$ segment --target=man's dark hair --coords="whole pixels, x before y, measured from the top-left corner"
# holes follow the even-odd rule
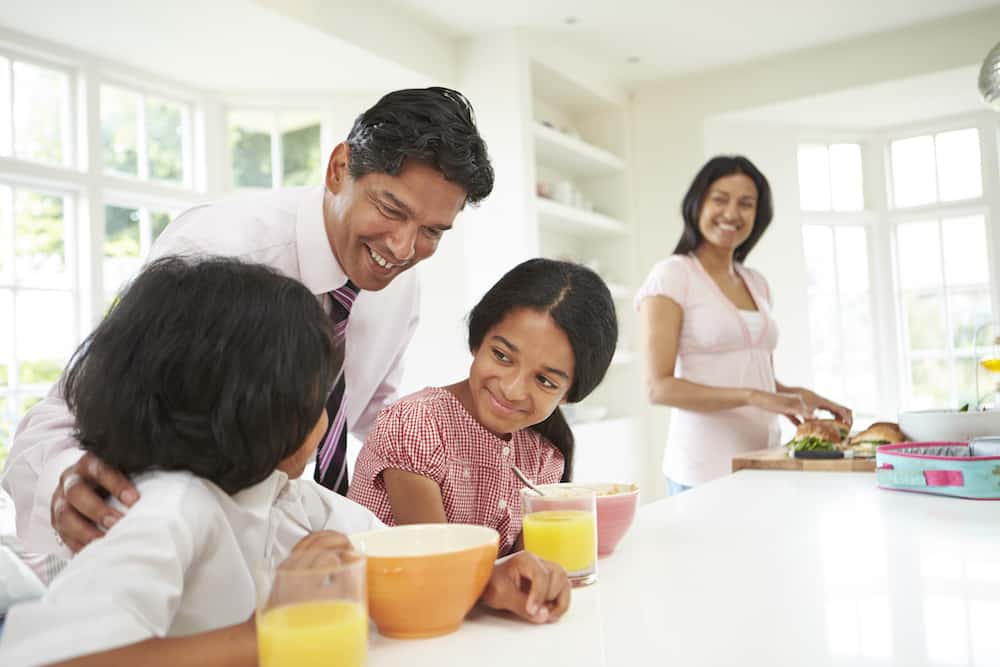
[[[493,189],[494,175],[485,143],[478,132],[471,103],[459,92],[445,87],[433,87],[422,89],[406,89],[389,93],[356,119],[347,139],[350,150],[348,166],[352,178],[358,179],[367,174],[380,172],[395,175],[399,173],[405,159],[410,158],[430,164],[442,173],[446,179],[459,185],[465,190],[467,203],[475,204],[487,197]]]
[[[280,462],[299,449],[317,422],[343,356],[334,346],[329,321],[316,298],[300,283],[269,268],[232,259],[167,257],[151,263],[131,284],[96,329],[75,352],[65,376],[65,398],[76,419],[76,433],[82,447],[128,475],[154,470],[186,470],[213,482],[231,494],[264,480]]]
[[[683,199],[681,207],[684,226],[681,238],[674,250],[673,254],[687,254],[697,249],[704,240],[699,227],[699,219],[704,202],[713,183],[721,178],[736,174],[744,174],[753,181],[758,193],[755,218],[752,231],[746,240],[737,247],[734,253],[734,259],[739,262],[743,262],[769,226],[773,217],[773,203],[770,185],[761,171],[746,157],[740,155],[726,156],[712,157],[698,172]]]

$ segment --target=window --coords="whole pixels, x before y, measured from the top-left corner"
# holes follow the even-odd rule
[[[71,77],[67,71],[44,66],[14,58],[0,57],[0,148],[0,154],[11,156],[24,160],[58,166],[71,165]]]
[[[148,254],[153,243],[173,217],[171,212],[152,210],[145,207],[134,207],[114,205],[105,206],[102,272],[105,307],[110,306],[117,294],[139,271]]]
[[[861,416],[873,416],[879,413],[879,390],[875,339],[872,321],[872,293],[869,269],[868,228],[862,225],[830,225],[808,224],[803,227],[803,242],[807,269],[810,336],[813,353],[814,388],[818,393],[847,403]]]
[[[317,114],[284,112],[280,113],[248,111],[235,111],[228,114],[230,159],[232,186],[239,188],[266,188],[286,186],[313,185],[321,183],[326,165],[321,142],[322,124]]]
[[[898,223],[895,228],[897,263],[898,304],[901,311],[904,365],[903,382],[911,409],[948,408],[976,402],[976,365],[974,339],[976,329],[992,320],[988,242],[984,214]]]
[[[892,174],[892,201],[897,209],[977,198],[982,195],[982,184],[979,131],[975,128],[967,128],[930,135],[917,136],[893,141],[890,146]]]
[[[189,164],[191,115],[190,109],[182,103],[110,85],[102,85],[100,89],[101,109],[101,158],[106,172],[149,180],[189,186],[191,181]]]
[[[0,182],[0,459],[17,418],[40,399],[60,374],[79,340],[78,290],[73,259],[76,255],[72,197],[65,193]]]
[[[861,149],[859,144],[833,144],[829,145],[801,145],[798,150],[798,167],[801,210],[806,211],[861,211],[864,207]]]

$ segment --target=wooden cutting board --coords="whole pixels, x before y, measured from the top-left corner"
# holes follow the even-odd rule
[[[875,459],[801,459],[789,457],[784,446],[749,452],[732,458],[732,472],[747,469],[785,470],[800,471],[845,472],[875,472]]]

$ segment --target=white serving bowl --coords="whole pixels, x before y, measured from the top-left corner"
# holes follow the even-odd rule
[[[915,442],[939,442],[958,441],[965,442],[977,437],[1000,436],[1000,410],[975,411],[961,412],[954,410],[926,410],[899,413],[899,426],[908,439]]]

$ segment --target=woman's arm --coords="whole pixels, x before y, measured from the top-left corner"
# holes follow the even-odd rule
[[[386,489],[392,509],[394,521],[399,525],[419,523],[449,523],[444,508],[440,486],[432,479],[413,473],[387,467],[382,474]]]
[[[139,664],[145,667],[176,667],[212,665],[222,667],[257,667],[257,647],[255,622],[252,618],[242,623],[212,631],[187,636],[150,639],[127,646],[56,663],[59,667],[134,667]]]
[[[716,387],[697,383],[675,377],[674,373],[683,317],[683,308],[669,297],[651,296],[641,302],[640,311],[644,326],[647,361],[647,381],[649,401],[653,404],[675,407],[698,412],[712,412],[746,406],[752,406],[776,413],[803,416],[807,414],[807,407],[799,396],[780,392],[776,393],[747,388]]]

